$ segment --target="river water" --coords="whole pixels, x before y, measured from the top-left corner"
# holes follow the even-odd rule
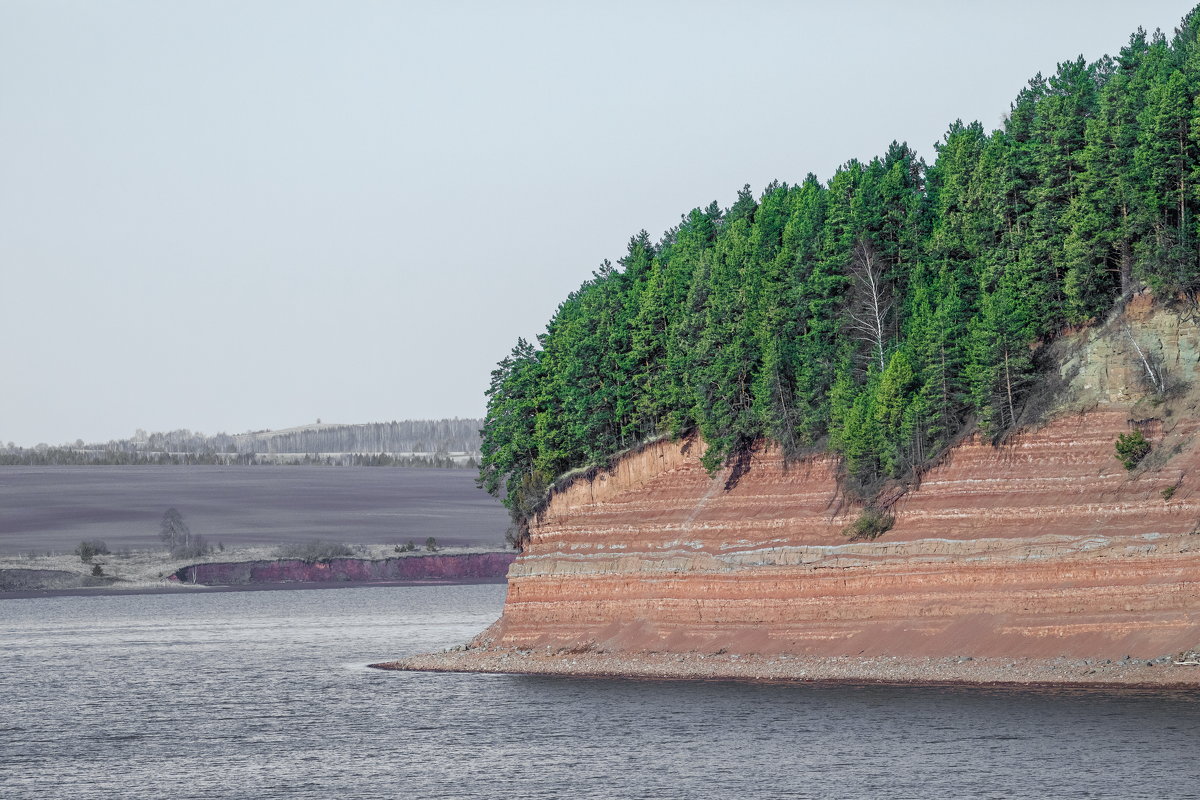
[[[0,601],[0,798],[740,798],[1200,798],[1200,698],[1194,693],[1030,691],[591,679],[380,672],[365,664],[461,643],[496,618],[503,599],[503,585],[469,585],[45,598]]]

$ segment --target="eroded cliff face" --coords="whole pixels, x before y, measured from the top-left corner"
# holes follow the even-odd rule
[[[610,472],[577,481],[555,496],[511,570],[503,618],[481,638],[503,646],[623,651],[796,653],[817,655],[1154,657],[1200,645],[1200,414],[1196,407],[1200,333],[1194,319],[1134,302],[1125,316],[1103,328],[1074,336],[1063,369],[1065,387],[1048,422],[1025,430],[998,447],[977,437],[961,444],[894,503],[895,527],[873,542],[849,542],[842,532],[862,510],[837,487],[835,462],[825,456],[787,465],[776,447],[765,445],[753,453],[748,471],[733,482],[728,469],[711,479],[699,464],[702,442],[658,442],[622,459]],[[1114,439],[1137,425],[1155,445],[1140,469],[1128,473],[1114,456]],[[1142,387],[1147,362],[1175,387],[1169,400],[1151,399]]]

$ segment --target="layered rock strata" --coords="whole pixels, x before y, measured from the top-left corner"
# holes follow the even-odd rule
[[[874,541],[850,542],[843,532],[863,509],[839,490],[836,463],[825,456],[786,464],[777,448],[764,443],[736,481],[728,469],[712,478],[700,466],[700,441],[656,442],[620,460],[610,471],[575,481],[557,493],[532,529],[528,547],[509,572],[509,591],[501,620],[477,642],[511,648],[612,652],[729,652],[823,656],[917,656],[1154,658],[1200,645],[1200,448],[1195,435],[1200,424],[1194,389],[1200,345],[1196,324],[1180,314],[1154,310],[1144,301],[1133,304],[1126,318],[1075,338],[1063,366],[1064,389],[1049,422],[1023,431],[998,447],[978,436],[960,444],[893,503],[895,527]],[[1114,455],[1115,438],[1137,427],[1155,446],[1139,469],[1128,473]],[[1145,355],[1177,388],[1165,398],[1147,398],[1139,386]]]

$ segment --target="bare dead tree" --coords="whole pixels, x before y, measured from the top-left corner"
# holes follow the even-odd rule
[[[1016,425],[1017,414],[1015,409],[1014,388],[1014,379],[1012,363],[1010,356],[1010,345],[1007,337],[1005,337],[1002,345],[1003,351],[1003,369],[1005,389],[1005,399],[1008,412],[1008,418],[1006,426]]]
[[[1147,353],[1140,345],[1135,336],[1131,325],[1127,323],[1124,331],[1138,356],[1144,371],[1146,384],[1158,395],[1165,393],[1165,379],[1163,371],[1151,354]]]
[[[856,290],[856,301],[850,310],[851,328],[858,339],[867,343],[872,355],[881,370],[885,368],[885,352],[889,320],[894,302],[884,277],[885,265],[872,244],[867,239],[859,239],[855,245],[850,267]]]

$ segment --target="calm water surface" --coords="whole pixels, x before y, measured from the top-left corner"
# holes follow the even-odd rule
[[[504,586],[480,585],[0,600],[0,798],[861,798],[1200,797],[1200,699],[1191,693],[1033,692],[695,682],[632,681],[378,672],[366,663],[460,643],[497,617]]]

